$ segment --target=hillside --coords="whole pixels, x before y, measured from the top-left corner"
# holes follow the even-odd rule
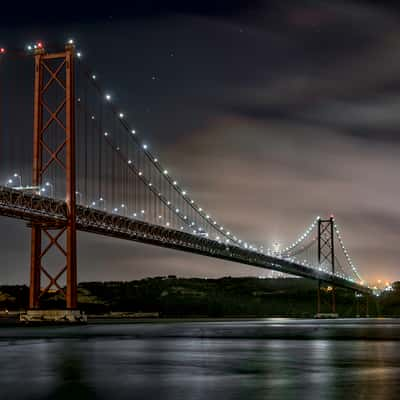
[[[316,312],[316,282],[297,278],[281,279],[234,278],[208,279],[187,279],[172,277],[157,277],[127,282],[88,282],[79,284],[79,308],[90,314],[103,314],[111,312],[146,312],[157,313],[162,317],[194,317],[198,316],[215,317],[244,316],[265,317],[269,316],[312,317]],[[395,290],[369,300],[369,315],[400,316],[400,285],[394,285]],[[18,310],[27,308],[29,291],[27,286],[0,286],[0,310]],[[342,317],[357,315],[357,301],[359,301],[359,314],[365,314],[365,298],[357,299],[353,292],[337,288],[337,310]],[[55,292],[43,299],[44,307],[55,308],[63,306],[62,297]],[[323,312],[330,312],[330,292],[326,287],[322,294]]]

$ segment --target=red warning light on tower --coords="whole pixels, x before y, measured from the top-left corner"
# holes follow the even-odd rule
[[[6,50],[4,47],[0,47],[0,54],[5,54]]]

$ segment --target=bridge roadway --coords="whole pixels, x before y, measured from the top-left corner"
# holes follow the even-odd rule
[[[154,245],[221,259],[248,265],[321,281],[338,287],[347,288],[365,294],[371,294],[371,289],[357,283],[286,259],[282,259],[262,254],[233,245],[228,245],[211,240],[207,238],[134,219],[129,218],[82,206],[76,206],[77,229],[81,231]],[[29,223],[36,222],[53,227],[62,226],[66,219],[67,211],[65,202],[31,193],[0,186],[0,215],[23,220]]]

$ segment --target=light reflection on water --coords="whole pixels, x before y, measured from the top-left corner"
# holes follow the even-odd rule
[[[188,337],[172,338],[153,337],[149,339],[129,336],[113,336],[110,331],[108,336],[95,336],[76,338],[65,337],[45,339],[36,338],[0,339],[0,399],[136,399],[219,399],[357,399],[391,399],[400,393],[400,342],[395,341],[333,340],[286,340],[225,338],[192,338]],[[180,324],[181,329],[185,330],[185,324]]]

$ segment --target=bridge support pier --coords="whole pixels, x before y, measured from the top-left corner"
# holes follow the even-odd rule
[[[356,306],[356,318],[360,318],[360,311],[359,296],[358,292],[355,292]]]
[[[330,309],[331,312],[321,312],[322,310],[321,286],[321,282],[322,281],[318,280],[317,295],[317,312],[315,316],[315,318],[319,319],[332,318],[337,318],[338,314],[336,312],[336,303],[335,292],[335,288],[332,288],[332,295],[331,302],[326,303],[329,305]]]
[[[356,304],[356,317],[358,318],[363,317],[368,318],[370,317],[369,312],[369,295],[365,293],[365,294],[359,293],[361,292],[355,292]],[[365,303],[365,307],[364,309],[364,305]],[[365,310],[365,315],[364,313]]]
[[[25,313],[20,313],[20,322],[27,324],[47,324],[51,323],[62,324],[85,324],[87,321],[87,316],[83,313],[78,310],[29,310]]]

